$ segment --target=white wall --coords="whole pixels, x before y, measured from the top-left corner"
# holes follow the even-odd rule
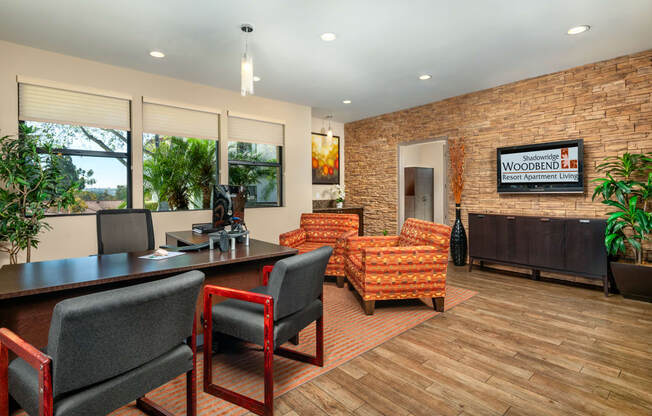
[[[425,167],[434,169],[433,176],[433,218],[436,223],[447,224],[446,218],[447,208],[446,193],[447,174],[446,141],[442,140],[438,140],[423,143],[409,144],[403,144],[399,146],[399,224],[399,231],[404,221],[404,167]]]
[[[241,97],[239,92],[226,90],[45,51],[0,41],[0,135],[16,134],[18,127],[17,75],[127,94],[132,97],[132,184],[134,207],[142,207],[142,96],[221,110],[220,179],[223,184],[227,182],[227,128],[226,111],[284,122],[285,126],[284,169],[284,206],[275,208],[251,208],[246,211],[246,220],[254,238],[276,242],[278,234],[298,227],[300,213],[311,211],[311,151],[310,147],[311,107],[257,97]],[[97,252],[95,216],[56,217],[47,220],[54,229],[43,234],[39,248],[33,254],[33,261],[90,255]],[[181,212],[153,213],[153,218],[157,245],[164,243],[166,231],[189,230],[192,223],[211,222],[210,210]],[[8,261],[7,257],[0,257],[0,265]]]
[[[332,121],[331,126],[333,130],[333,134],[340,137],[340,185],[344,185],[345,166],[344,155],[344,145],[345,141],[344,132],[344,124],[338,122]],[[336,199],[331,194],[330,190],[335,185],[312,185],[312,199],[319,200],[327,200]],[[320,118],[312,117],[312,121],[311,124],[312,128],[311,132],[320,133],[323,126],[328,130],[328,121]],[[310,135],[307,140],[310,142]]]

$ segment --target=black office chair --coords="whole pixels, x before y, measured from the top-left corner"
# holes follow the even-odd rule
[[[97,222],[98,254],[106,254],[152,250],[154,249],[154,236],[151,213],[148,209],[117,209],[115,210],[99,210],[96,216]]]
[[[239,405],[259,415],[273,415],[273,365],[272,361],[274,353],[282,356],[316,365],[323,366],[323,283],[325,270],[333,250],[330,246],[325,246],[313,251],[278,261],[272,269],[267,265],[263,270],[263,285],[249,291],[243,291],[210,285],[204,287],[204,391],[215,396]],[[224,334],[263,346],[264,352],[264,403],[217,385],[213,383],[211,361],[213,332]],[[316,322],[316,355],[312,356],[280,347],[315,320]],[[229,299],[213,306],[211,296],[222,296]]]
[[[139,409],[151,415],[170,415],[165,410],[143,396],[149,392],[182,374],[187,373],[187,415],[196,415],[195,307],[204,278],[203,272],[193,271],[170,278],[64,300],[55,306],[50,326],[48,344],[43,353],[5,328],[0,329],[0,410],[1,416],[7,416],[7,380],[9,393],[30,416],[98,416],[105,415],[135,400]],[[7,350],[14,352],[18,357],[9,364],[7,373]]]

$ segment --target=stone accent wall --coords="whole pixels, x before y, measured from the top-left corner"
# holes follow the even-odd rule
[[[443,137],[463,137],[467,147],[466,184],[462,199],[462,217],[466,227],[467,212],[508,213],[523,215],[572,216],[599,217],[607,211],[602,203],[590,201],[594,186],[589,181],[597,177],[595,167],[605,156],[633,152],[652,151],[652,50],[591,64],[452,98],[417,107],[345,124],[345,143],[347,203],[365,206],[365,230],[367,235],[379,235],[385,228],[391,233],[397,232],[398,174],[398,143]],[[496,190],[496,147],[556,141],[576,138],[584,138],[585,184],[587,190],[584,195],[499,195]],[[449,188],[449,221],[454,221],[454,200]]]

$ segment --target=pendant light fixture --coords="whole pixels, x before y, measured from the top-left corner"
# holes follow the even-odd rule
[[[248,42],[249,34],[253,32],[253,26],[249,24],[242,24],[240,27],[241,31],[245,34],[245,39],[244,50],[241,61],[241,96],[254,95],[254,82],[253,61],[251,56],[248,51]]]
[[[331,125],[331,120],[333,116],[331,115],[326,116],[326,117],[329,121],[327,133],[326,134],[329,139],[332,139],[333,137],[333,131]]]

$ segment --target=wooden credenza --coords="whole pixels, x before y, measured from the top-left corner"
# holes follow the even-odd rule
[[[328,213],[351,214],[357,214],[359,218],[359,222],[358,235],[363,237],[364,233],[364,207],[344,207],[342,208],[313,208],[313,213]]]
[[[606,220],[591,218],[567,218],[520,216],[474,213],[469,213],[468,223],[469,227],[469,242],[470,270],[474,261],[510,265],[532,269],[533,278],[538,278],[540,271],[548,271],[602,280],[605,294],[608,294],[608,261],[604,241]]]

